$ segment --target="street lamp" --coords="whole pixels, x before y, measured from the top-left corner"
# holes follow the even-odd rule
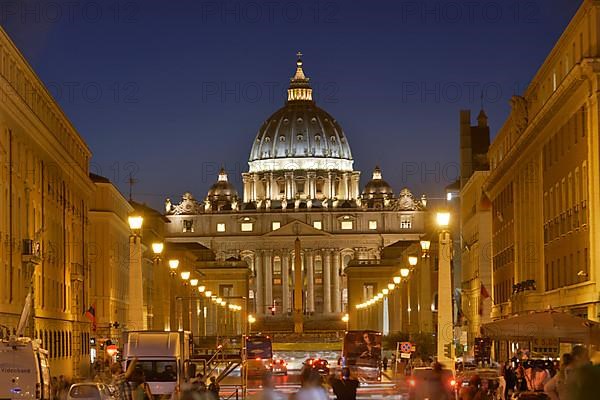
[[[409,256],[408,259],[409,265],[412,267],[416,266],[416,265],[418,262],[418,257],[414,256]]]
[[[400,274],[402,279],[407,279],[410,273],[410,269],[405,267],[404,267],[400,269]]]
[[[179,265],[179,260],[177,259],[170,259],[168,263],[169,263],[170,273],[171,277],[175,277],[176,275],[176,271]]]
[[[182,271],[180,274],[181,277],[184,281],[184,285],[186,285],[188,280],[190,279],[190,277],[191,273],[188,271]]]
[[[342,318],[342,320],[346,325],[346,331],[350,330],[349,329],[349,314],[346,313]]]
[[[194,287],[198,286],[199,280],[195,278],[191,279],[190,278],[190,282],[189,280],[191,286]]]
[[[249,330],[249,334],[251,333],[252,329],[252,323],[253,325],[256,321],[256,318],[252,315],[248,315]]]
[[[429,256],[429,251],[431,243],[429,240],[422,240],[420,241],[420,245],[422,252],[422,257],[425,258]]]
[[[205,292],[206,288],[204,285],[199,285],[197,289],[200,294],[203,294]]]
[[[394,284],[398,285],[399,284],[401,283],[402,278],[399,276],[394,276],[393,279]]]
[[[155,256],[155,257],[159,258],[162,253],[164,249],[164,243],[160,242],[156,242],[152,243],[152,250]]]
[[[128,286],[129,292],[129,297],[127,325],[129,330],[141,330],[145,329],[143,315],[143,280],[141,231],[142,233],[143,217],[140,215],[132,215],[128,217],[128,221],[131,232],[129,243],[130,248],[129,267],[129,282]]]
[[[395,284],[393,283],[389,283],[388,285],[388,289],[389,291],[393,291],[395,288]]]
[[[437,213],[436,220],[439,230],[439,246],[438,269],[438,331],[436,336],[438,361],[454,371],[454,337],[452,292],[451,267],[451,241],[449,229],[450,213],[444,211]],[[446,357],[445,350],[447,344],[450,344],[450,357]]]

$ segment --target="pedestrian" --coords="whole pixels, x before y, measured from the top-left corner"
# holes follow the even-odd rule
[[[567,378],[569,373],[571,369],[572,359],[572,355],[569,353],[565,353],[562,357],[559,371],[548,382],[544,387],[544,391],[548,397],[552,400],[563,400],[568,398],[567,387]]]
[[[359,381],[351,377],[350,368],[344,367],[341,372],[341,378],[332,377],[330,380],[330,384],[332,388],[337,400],[356,400],[357,396],[357,390],[359,386]]]
[[[215,400],[218,400],[219,398],[220,387],[216,379],[216,377],[212,376],[209,379],[210,383],[208,387],[208,392],[210,392]]]
[[[305,368],[302,372],[301,377],[302,385],[301,389],[297,392],[295,396],[295,400],[328,400],[329,397],[327,392],[322,385],[321,379],[320,375],[311,368]]]
[[[503,366],[502,375],[504,379],[504,399],[509,399],[509,397],[515,389],[516,381],[516,377],[514,369],[512,368],[512,364],[508,361],[506,361]]]
[[[579,345],[573,348],[572,353],[572,369],[568,374],[566,382],[567,387],[566,391],[568,394],[567,400],[584,400],[597,398],[598,391],[597,387],[600,380],[600,365],[592,365],[587,348]]]
[[[387,371],[388,364],[388,360],[387,356],[384,356],[383,361],[382,359],[383,367],[384,371]]]
[[[111,381],[111,385],[116,389],[114,394],[115,400],[132,400],[132,392],[131,387],[128,381],[132,376],[135,370],[135,367],[137,363],[137,359],[135,357],[130,363],[125,373],[123,373],[121,365],[118,363],[113,364],[110,369],[112,377]]]
[[[133,385],[132,390],[132,400],[149,400],[153,399],[149,386],[146,381],[144,371],[140,368],[136,368],[132,375],[131,380]]]

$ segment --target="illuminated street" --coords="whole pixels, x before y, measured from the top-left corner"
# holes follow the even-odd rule
[[[179,0],[175,1],[7,0],[0,1],[0,400],[528,400],[590,400],[597,397],[600,368],[600,0],[509,1]]]

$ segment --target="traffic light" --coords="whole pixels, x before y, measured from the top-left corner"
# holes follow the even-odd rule
[[[444,345],[444,356],[447,358],[452,358],[452,343],[450,342],[445,344]]]

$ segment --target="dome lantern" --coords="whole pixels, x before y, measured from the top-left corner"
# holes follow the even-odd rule
[[[297,53],[298,59],[296,63],[297,67],[296,72],[294,76],[291,80],[290,86],[288,90],[288,102],[295,101],[312,101],[312,89],[309,83],[309,78],[305,76],[303,69],[302,55],[301,51]]]

